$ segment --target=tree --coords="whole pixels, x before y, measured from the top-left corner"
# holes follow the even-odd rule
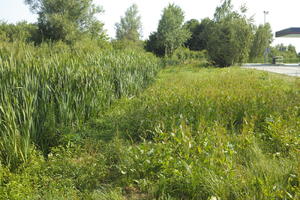
[[[17,41],[28,42],[32,42],[34,39],[37,28],[38,27],[34,24],[30,24],[24,21],[16,24],[9,24],[5,22],[1,22],[0,20],[0,40],[5,41],[12,42]]]
[[[295,46],[291,45],[291,44],[287,46],[283,44],[279,44],[274,47],[271,47],[271,55],[274,56],[283,56],[284,61],[287,62],[293,62],[291,63],[299,62],[299,58],[297,53],[296,50]]]
[[[207,43],[208,35],[211,34],[207,31],[209,30],[208,28],[212,22],[213,21],[208,18],[204,18],[199,24],[199,21],[194,19],[191,20],[186,22],[184,26],[185,27],[191,32],[191,37],[185,42],[185,46],[191,50],[195,50],[194,51],[207,49]]]
[[[208,53],[211,59],[217,66],[222,67],[226,67],[232,65],[236,63],[242,63],[248,59],[249,52],[252,39],[252,24],[251,19],[247,19],[244,13],[246,12],[246,8],[242,6],[241,14],[236,11],[231,10],[233,7],[230,0],[224,0],[223,4],[219,7],[217,7],[216,12],[214,16],[214,20],[208,28],[208,33],[209,31],[207,46]]]
[[[55,40],[53,41],[61,40],[67,42],[71,42],[79,38],[83,35],[87,35],[93,38],[104,37],[103,24],[96,19],[95,15],[101,13],[102,9],[91,2],[94,0],[25,0],[25,3],[29,5],[32,11],[33,12],[38,14],[38,27],[41,40]]]
[[[200,24],[200,22],[196,19],[192,19],[184,23],[184,28],[185,28],[191,32],[191,33],[195,32],[197,28]]]
[[[158,56],[164,56],[165,54],[165,49],[161,41],[160,40],[157,32],[152,32],[154,33],[151,33],[148,40],[146,40],[145,47],[146,51],[152,52],[153,53],[157,55]]]
[[[294,46],[290,44],[289,43],[287,50],[288,48],[289,53],[290,51],[292,55],[293,54],[297,55],[296,49],[295,46]]]
[[[198,34],[199,36],[198,30],[198,26],[199,28],[200,22],[196,19],[192,19],[184,23],[184,28],[188,30],[191,34],[191,37],[185,42],[185,46],[191,50],[196,50],[198,45],[196,44],[198,40]]]
[[[183,45],[186,40],[190,37],[190,34],[188,30],[183,27],[184,18],[184,14],[181,8],[173,4],[169,4],[169,6],[168,7],[164,9],[162,17],[159,22],[158,28],[156,33],[153,33],[152,35],[147,42],[147,46],[152,46],[159,50],[163,49],[163,55],[165,55],[169,56],[179,47]],[[150,43],[156,43],[154,44],[148,44]],[[158,52],[154,53],[158,54]]]
[[[224,0],[222,5],[216,8],[216,10],[214,14],[214,20],[217,22],[219,22],[227,18],[231,15],[232,17],[232,15],[236,15],[237,14],[233,12],[233,6],[231,2],[231,0]]]
[[[269,23],[268,23],[264,25],[260,25],[255,32],[254,38],[252,44],[251,50],[250,52],[249,59],[252,61],[256,59],[262,58],[266,50],[270,45],[272,42],[273,35],[272,32],[271,27]]]
[[[124,17],[121,17],[120,23],[116,23],[115,28],[116,26],[116,38],[119,40],[127,40],[136,41],[140,40],[141,36],[142,27],[141,18],[138,14],[138,8],[136,4],[133,4],[132,6],[128,8],[126,12]]]

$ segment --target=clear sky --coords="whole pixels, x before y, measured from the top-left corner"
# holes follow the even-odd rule
[[[114,24],[120,20],[120,16],[123,16],[127,8],[134,3],[137,4],[142,18],[143,28],[143,38],[147,38],[149,34],[157,29],[158,22],[161,16],[163,8],[167,6],[170,3],[174,3],[180,6],[184,10],[186,19],[187,20],[194,18],[200,20],[206,17],[212,18],[216,7],[221,4],[221,0],[143,0],[94,0],[94,3],[103,7],[105,12],[98,18],[105,23],[105,28],[110,37],[115,37],[115,31]],[[251,16],[253,15],[255,20],[255,24],[262,24],[264,20],[263,10],[269,11],[269,13],[266,17],[266,19],[271,25],[273,32],[290,27],[300,27],[300,14],[299,10],[300,4],[299,0],[232,0],[233,3],[236,9],[245,3],[248,8],[248,15]],[[0,0],[0,19],[10,23],[14,23],[23,20],[34,22],[36,21],[36,16],[30,13],[29,8],[24,4],[24,0]],[[300,38],[276,38],[273,43],[273,45],[281,43],[295,45],[298,51],[300,51]]]

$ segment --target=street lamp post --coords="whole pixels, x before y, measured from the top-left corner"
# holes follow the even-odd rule
[[[269,11],[263,11],[264,15],[264,26],[266,23],[266,15],[269,14]]]
[[[265,48],[264,58],[265,56],[264,62],[267,63],[267,59],[269,51],[268,45],[269,47],[268,41],[266,41],[267,45],[266,50]],[[270,14],[269,13],[269,11],[263,11],[264,15],[264,25],[266,25],[266,15]]]

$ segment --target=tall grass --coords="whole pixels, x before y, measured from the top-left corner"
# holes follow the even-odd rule
[[[293,200],[300,198],[300,133],[299,79],[257,71],[237,68],[221,69],[200,69],[196,67],[175,66],[164,68],[157,81],[136,97],[129,96],[112,102],[110,108],[99,110],[89,123],[83,124],[81,131],[87,133],[84,139],[53,148],[47,159],[34,153],[30,159],[15,172],[11,172],[8,168],[0,164],[0,199],[145,199],[197,199],[248,200],[259,199]],[[84,121],[81,117],[71,123],[76,127]],[[111,140],[103,139],[104,135],[110,135]],[[26,104],[18,103],[26,109]]]
[[[105,110],[118,98],[136,95],[152,81],[159,69],[160,63],[154,56],[144,53],[131,51],[97,50],[89,51],[78,49],[72,49],[63,45],[44,45],[37,47],[20,43],[1,43],[0,48],[0,159],[2,163],[13,167],[28,159],[32,150],[37,147],[47,154],[50,147],[57,145],[65,127],[78,125],[95,116],[100,115]]]

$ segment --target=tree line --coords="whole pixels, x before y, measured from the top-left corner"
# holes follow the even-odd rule
[[[218,67],[226,67],[238,63],[261,60],[272,42],[273,35],[270,24],[266,24],[257,26],[253,23],[253,18],[246,17],[247,7],[243,6],[238,10],[234,10],[231,0],[224,0],[216,9],[213,18],[206,18],[201,20],[193,19],[185,22],[184,15],[184,11],[178,6],[174,4],[170,4],[164,9],[156,31],[151,33],[149,37],[145,42],[141,38],[142,28],[141,18],[136,3],[129,7],[121,18],[119,22],[115,24],[116,34],[116,39],[111,42],[118,48],[123,48],[126,46],[137,46],[143,48],[147,51],[152,52],[158,56],[171,56],[180,47],[185,47],[192,51],[197,51],[206,50],[211,62]],[[103,27],[104,25],[101,21],[97,20],[96,16],[104,12],[101,7],[94,5],[92,0],[25,0],[25,2],[30,8],[32,12],[38,15],[37,23],[31,24],[26,22],[22,22],[15,24],[9,24],[2,22],[0,25],[0,39],[12,42],[19,40],[39,44],[43,42],[49,42],[61,41],[71,45],[76,41],[85,40],[109,41],[107,35]],[[274,47],[270,52],[274,55],[279,53],[283,48]],[[296,51],[289,51],[288,57],[297,57]],[[296,49],[292,45],[289,49]]]

